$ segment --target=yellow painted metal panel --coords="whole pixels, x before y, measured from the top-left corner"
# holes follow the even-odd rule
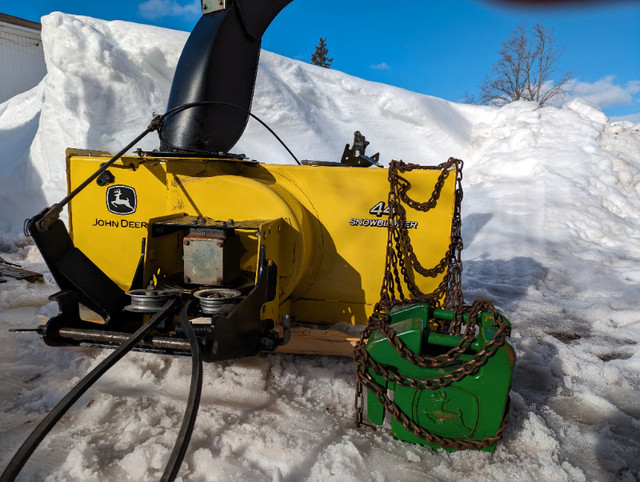
[[[267,165],[244,161],[124,157],[109,170],[116,177],[113,183],[103,186],[93,183],[72,201],[70,209],[70,227],[75,244],[122,288],[128,289],[139,259],[142,238],[150,238],[149,227],[152,219],[181,213],[219,220],[282,220],[278,225],[278,242],[273,244],[268,255],[278,265],[280,305],[289,307],[298,320],[331,323],[342,321],[364,324],[378,298],[383,275],[387,235],[386,218],[382,208],[386,205],[389,188],[386,169],[322,166]],[[408,210],[409,229],[416,252],[424,266],[434,266],[442,259],[449,246],[454,203],[455,177],[453,172],[446,180],[436,208],[426,213]],[[159,269],[179,270],[182,255],[179,241],[154,242],[147,254],[146,277]],[[108,156],[73,155],[69,160],[70,190],[94,172]],[[440,170],[417,170],[405,174],[413,186],[409,195],[418,200],[428,200],[434,188]],[[246,250],[242,267],[255,269],[256,261],[256,239],[246,235],[242,238]],[[442,278],[419,280],[419,285],[424,292],[431,292]],[[129,210],[123,200],[134,196],[126,187],[135,191],[135,211],[124,214],[117,209]],[[116,199],[115,188],[122,185]]]

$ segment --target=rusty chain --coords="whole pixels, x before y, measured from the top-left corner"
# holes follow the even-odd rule
[[[460,284],[462,240],[460,230],[460,206],[463,194],[461,186],[463,161],[452,158],[436,167],[427,167],[415,164],[406,164],[401,161],[391,161],[388,177],[390,185],[390,190],[388,199],[389,213],[385,270],[379,303],[376,311],[384,311],[394,306],[406,302],[402,286],[402,281],[411,295],[410,302],[423,301],[439,307],[444,298],[444,307],[451,308],[461,307],[463,303]],[[419,261],[412,247],[406,224],[406,210],[403,203],[419,211],[427,212],[436,206],[446,180],[453,170],[456,175],[455,202],[450,245],[444,257],[433,268],[425,268]],[[400,173],[408,172],[416,169],[439,169],[440,173],[429,200],[423,203],[413,200],[408,194],[412,184]],[[445,273],[441,282],[431,294],[425,294],[420,291],[409,272],[409,268],[422,276],[434,278]]]
[[[389,212],[385,268],[379,302],[375,305],[373,313],[354,350],[356,369],[356,394],[355,398],[356,426],[373,427],[364,423],[364,404],[363,387],[371,391],[382,405],[404,428],[426,442],[446,448],[461,449],[477,449],[489,446],[500,440],[506,427],[508,408],[496,435],[478,441],[447,438],[428,432],[409,417],[387,395],[386,387],[377,382],[373,375],[381,377],[386,381],[419,390],[426,389],[431,390],[448,386],[476,372],[505,342],[510,333],[510,328],[489,301],[477,300],[470,306],[465,306],[461,286],[462,261],[461,204],[463,193],[461,184],[463,161],[453,158],[434,167],[394,161],[390,163],[388,176],[390,187],[388,202]],[[457,346],[438,356],[430,357],[415,353],[398,337],[390,323],[389,309],[414,303],[428,303],[433,307],[453,310],[454,316],[445,331],[451,335],[462,335]],[[454,210],[451,228],[451,241],[443,258],[433,268],[425,268],[418,260],[411,243],[406,221],[406,206],[418,211],[426,212],[436,207],[446,180],[452,172],[456,175]],[[469,360],[435,378],[423,380],[404,376],[374,360],[366,349],[366,343],[375,330],[382,333],[400,357],[420,368],[439,368],[454,365],[475,340],[479,314],[487,310],[491,315],[497,330],[493,338]],[[418,202],[408,195],[412,184],[400,174],[418,169],[439,169],[440,173],[430,197],[426,202]],[[431,293],[422,293],[413,279],[416,273],[424,277],[436,278],[444,273],[443,279]],[[405,289],[411,296],[405,297]]]

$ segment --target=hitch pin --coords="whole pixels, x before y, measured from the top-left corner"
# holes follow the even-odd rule
[[[27,333],[36,332],[40,334],[43,334],[43,326],[36,328],[14,328],[8,329],[9,332],[14,333]]]

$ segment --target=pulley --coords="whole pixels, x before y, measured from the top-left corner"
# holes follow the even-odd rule
[[[194,293],[194,297],[199,300],[202,313],[209,315],[223,314],[231,310],[239,301],[241,294],[239,290],[220,288],[212,288],[198,291]]]
[[[126,294],[131,297],[131,304],[124,308],[128,311],[143,313],[155,313],[159,311],[168,300],[179,296],[181,292],[177,289],[164,289],[149,288],[145,289],[137,289],[129,291]]]

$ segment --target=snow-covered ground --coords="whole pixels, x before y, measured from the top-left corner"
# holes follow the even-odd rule
[[[465,160],[463,217],[464,255],[464,290],[467,300],[487,297],[506,310],[513,325],[512,341],[518,356],[513,378],[511,414],[508,428],[494,455],[476,452],[445,453],[394,440],[388,430],[369,432],[353,428],[354,365],[345,359],[266,355],[244,360],[206,365],[202,403],[192,441],[180,474],[184,480],[577,480],[639,480],[640,472],[640,124],[611,123],[598,108],[576,98],[559,109],[521,102],[498,108],[461,105],[383,85],[263,52],[253,108],[301,158],[336,160],[356,129],[362,131],[385,163],[394,158],[434,165],[454,155]],[[0,105],[0,256],[34,270],[47,271],[36,249],[20,234],[23,220],[65,195],[64,149],[68,146],[116,151],[146,127],[153,113],[164,109],[175,65],[187,33],[121,22],[110,22],[56,13],[43,18],[43,38],[48,74],[39,86]],[[149,480],[160,476],[181,420],[190,373],[190,361],[139,353],[130,354],[79,401],[41,445],[21,474],[22,480]],[[57,310],[46,298],[57,289],[48,274],[44,283],[32,284],[11,280],[0,285],[0,469],[4,466],[28,433],[82,375],[108,355],[106,351],[49,348],[34,335],[7,333],[8,328],[36,326]],[[235,150],[265,162],[291,162],[284,150],[253,120]],[[140,147],[154,149],[158,139],[149,136]]]

